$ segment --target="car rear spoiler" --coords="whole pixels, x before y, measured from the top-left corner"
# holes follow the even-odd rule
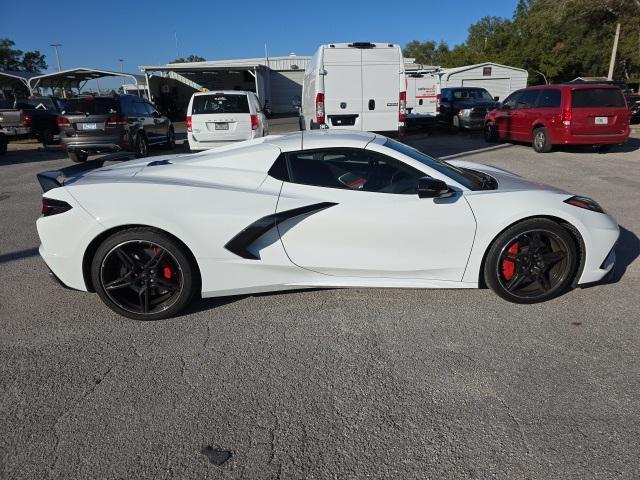
[[[57,170],[45,171],[37,174],[37,179],[44,193],[45,192],[63,186],[68,181],[80,177],[84,173],[102,167],[106,160],[101,159],[97,159],[75,165],[71,165]]]

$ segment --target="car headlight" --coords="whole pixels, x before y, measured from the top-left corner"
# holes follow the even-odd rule
[[[602,207],[595,201],[587,197],[581,196],[573,196],[563,201],[568,204],[595,212],[600,213],[604,213]]]
[[[469,117],[472,111],[472,109],[463,109],[461,110],[460,110],[459,114],[464,117]]]

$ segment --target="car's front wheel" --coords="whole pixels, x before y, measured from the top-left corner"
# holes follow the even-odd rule
[[[91,264],[91,276],[95,290],[106,305],[116,313],[135,320],[157,320],[172,317],[181,311],[192,299],[198,286],[197,268],[183,247],[173,238],[161,231],[152,228],[136,227],[118,232],[109,237],[98,247]]]
[[[562,226],[548,219],[531,219],[515,224],[498,236],[491,246],[486,256],[484,267],[484,279],[486,284],[501,297],[511,302],[527,304],[547,301],[563,293],[569,286],[576,271],[578,260],[576,245],[570,233]]]
[[[499,141],[499,137],[497,129],[495,124],[489,122],[485,124],[483,131],[484,138],[486,142],[490,143],[494,143]]]
[[[139,132],[136,137],[135,150],[135,158],[142,158],[147,156],[149,147],[147,139],[143,132]]]
[[[174,149],[176,145],[175,140],[175,133],[173,127],[170,127],[167,133],[167,139],[164,145],[166,149],[170,150]]]

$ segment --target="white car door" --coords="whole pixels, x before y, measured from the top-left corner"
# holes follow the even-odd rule
[[[334,148],[291,153],[287,155],[289,180],[284,181],[276,210],[282,218],[287,218],[287,211],[309,206],[304,213],[279,223],[278,228],[285,250],[291,261],[300,267],[329,275],[359,277],[379,277],[461,281],[474,238],[475,221],[469,206],[460,192],[450,198],[420,199],[416,192],[417,179],[426,175],[419,170],[379,153],[361,149]]]

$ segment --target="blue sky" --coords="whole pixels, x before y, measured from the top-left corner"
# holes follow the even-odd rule
[[[21,50],[39,50],[46,55],[50,71],[56,68],[55,55],[50,43],[62,43],[61,53],[63,69],[80,66],[119,70],[118,58],[125,59],[125,71],[137,73],[139,65],[167,63],[176,57],[197,54],[211,60],[256,57],[263,56],[265,42],[270,56],[290,54],[311,55],[320,43],[350,41],[378,41],[405,44],[412,39],[427,40],[444,40],[452,45],[464,42],[469,25],[485,15],[510,17],[518,0],[394,1],[373,0],[366,2],[323,0],[319,2],[307,2],[298,0],[233,2],[120,0],[102,1],[84,0],[79,2],[31,0],[25,13],[25,2],[8,0],[3,3],[0,19],[0,37],[13,39]],[[174,31],[178,38],[178,47],[176,51]]]

